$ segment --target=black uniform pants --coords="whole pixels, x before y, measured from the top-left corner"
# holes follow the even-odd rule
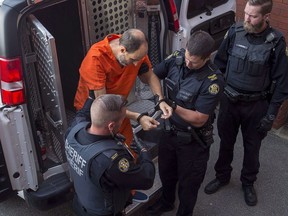
[[[230,180],[232,169],[231,163],[233,159],[234,146],[239,129],[240,127],[242,132],[244,151],[243,166],[241,171],[241,175],[240,179],[243,185],[252,185],[256,179],[256,175],[258,174],[260,165],[259,160],[259,152],[262,139],[267,135],[258,132],[257,129],[261,120],[266,114],[268,107],[268,102],[265,100],[252,101],[248,102],[240,101],[232,103],[224,93],[220,103],[220,107],[217,124],[219,136],[221,140],[218,160],[215,165],[216,177],[222,182],[227,182]]]
[[[158,162],[159,160],[159,172],[163,190],[162,193],[161,200],[162,204],[168,207],[173,205],[175,200],[176,184],[178,183],[178,194],[180,203],[178,209],[177,216],[192,216],[194,207],[196,202],[199,188],[204,178],[207,166],[207,162],[209,158],[209,148],[204,149],[194,138],[177,136],[177,135],[169,133],[165,133],[160,142],[159,147]]]
[[[104,215],[92,214],[88,213],[87,211],[79,202],[76,195],[75,195],[73,199],[73,208],[75,215],[80,216],[122,216],[124,215],[120,212],[115,215],[113,214]]]

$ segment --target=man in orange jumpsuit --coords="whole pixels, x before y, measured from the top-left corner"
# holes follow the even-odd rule
[[[153,93],[159,95],[159,100],[163,99],[163,96],[159,79],[157,77],[153,72],[150,61],[147,55],[148,47],[147,39],[142,31],[135,29],[129,29],[121,35],[111,34],[107,36],[101,41],[96,43],[91,47],[83,61],[80,68],[80,78],[74,102],[74,105],[77,111],[82,108],[89,94],[89,90],[93,90],[96,97],[104,93],[124,95],[127,99],[138,75],[141,81],[149,85]],[[133,137],[131,125],[129,119],[135,120],[139,117],[140,113],[133,112],[128,110],[126,114],[126,118],[123,123],[120,132],[126,137],[126,141],[128,145],[131,143]],[[144,116],[138,119],[144,131],[156,128],[159,124],[159,122],[148,116]],[[169,118],[172,113],[172,108],[163,101],[160,104],[160,108],[163,112],[162,118]]]
[[[111,34],[105,37],[103,40],[93,44],[82,62],[80,69],[80,77],[74,103],[76,110],[81,109],[89,95],[89,91],[93,90],[96,97],[105,93],[112,94],[119,94],[124,96],[127,98],[138,76],[143,83],[149,84],[150,87],[154,95],[159,95],[159,99],[161,102],[159,106],[163,113],[161,118],[169,118],[172,113],[172,108],[163,101],[163,96],[161,86],[159,80],[152,70],[152,66],[147,55],[148,49],[148,43],[147,39],[142,31],[137,29],[129,29],[121,35]],[[127,110],[126,112],[126,116],[119,131],[122,134],[126,137],[126,143],[130,145],[133,138],[133,134],[132,127],[130,123],[130,119],[134,120],[139,122],[144,130],[150,130],[155,128],[160,124],[154,118]]]

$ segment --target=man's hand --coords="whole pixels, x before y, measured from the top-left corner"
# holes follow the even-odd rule
[[[162,112],[161,118],[166,119],[170,117],[171,117],[173,110],[175,110],[171,105],[167,103],[167,99],[160,99],[159,101],[159,97],[157,94],[155,100],[156,101],[155,104],[156,102],[155,109],[156,111],[161,110]]]
[[[170,118],[172,114],[173,110],[173,108],[168,104],[167,103],[165,98],[165,101],[164,101],[159,104],[159,108],[162,110],[163,114],[162,113],[161,118],[166,119]]]
[[[158,121],[151,117],[147,115],[143,115],[139,120],[138,122],[141,124],[143,130],[147,130],[145,131],[157,128],[158,124],[159,126],[160,124]]]
[[[260,122],[258,127],[257,128],[258,132],[262,133],[266,133],[271,130],[275,116],[269,115],[267,115],[263,117]]]

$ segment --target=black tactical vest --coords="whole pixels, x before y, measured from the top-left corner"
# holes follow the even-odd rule
[[[261,44],[250,44],[245,35],[246,33],[242,25],[240,26],[236,26],[236,34],[234,44],[230,55],[228,61],[226,72],[226,80],[227,84],[237,89],[247,91],[254,92],[258,92],[265,91],[269,86],[271,82],[270,75],[271,66],[270,62],[270,57],[273,51],[274,46],[276,40],[279,40],[279,37],[275,38],[271,41],[266,42]]]
[[[196,75],[192,75],[188,68],[184,67],[184,59],[182,65],[178,65],[178,68],[172,69],[177,76],[173,76],[172,79],[167,77],[165,80],[165,85],[167,96],[170,99],[176,102],[180,106],[191,110],[195,110],[195,102],[200,92],[202,86],[208,76],[215,74],[215,76],[222,76],[222,74],[215,65],[209,62],[208,61],[207,66],[203,67],[201,73],[199,70]],[[192,126],[177,115],[174,112],[172,116],[169,121],[181,129],[185,130]],[[185,49],[181,49],[179,55],[184,57]]]
[[[78,198],[79,203],[90,215],[106,215],[116,213],[124,209],[125,205],[130,194],[130,190],[125,189],[121,190],[116,188],[111,191],[104,191],[100,184],[100,179],[107,168],[111,167],[113,160],[110,158],[119,151],[123,150],[123,146],[117,144],[117,141],[113,140],[105,140],[86,145],[79,144],[75,138],[75,136],[80,130],[88,125],[88,122],[84,122],[75,126],[69,133],[65,142],[65,151],[71,175]],[[92,161],[92,160],[101,154],[105,155],[102,160],[98,160],[99,164],[97,172],[98,184],[93,183],[90,178],[89,171]]]

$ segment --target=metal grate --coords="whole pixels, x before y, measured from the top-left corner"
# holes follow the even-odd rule
[[[41,95],[40,95],[45,114],[44,116],[45,120],[44,125],[44,131],[43,135],[45,138],[45,140],[49,140],[49,150],[53,150],[57,157],[60,162],[64,162],[65,157],[63,157],[64,153],[64,140],[63,136],[64,132],[67,128],[66,114],[65,114],[62,89],[58,64],[55,41],[54,38],[45,28],[35,17],[31,15],[30,18],[31,43],[37,58],[36,64],[37,72],[37,78],[39,81],[39,88]]]
[[[131,9],[131,2],[133,1],[127,0],[86,0],[86,5],[88,25],[89,36],[90,40],[90,45],[98,41],[103,39],[107,34],[114,33],[120,34],[132,27],[132,17],[130,13]]]
[[[160,39],[160,35],[161,27],[160,18],[158,13],[154,13],[149,15],[148,21],[149,43],[149,57],[153,67],[160,63],[161,59]]]
[[[36,76],[34,64],[35,58],[34,54],[32,52],[31,45],[28,37],[22,37],[22,42],[21,44],[25,54],[25,71],[29,71],[29,73],[26,73],[24,77],[25,77],[25,84],[28,88],[29,86],[29,91],[26,92],[28,102],[32,112],[33,118],[33,119],[37,119],[37,117],[39,117],[41,109],[41,101],[39,95],[39,91],[38,86],[34,84],[37,83],[37,78]]]

